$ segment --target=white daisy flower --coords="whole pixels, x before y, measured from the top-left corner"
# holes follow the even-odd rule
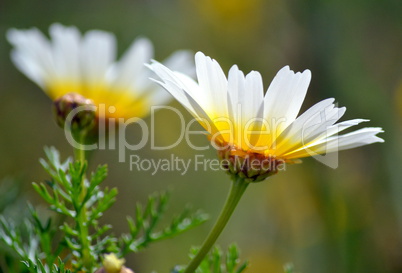
[[[334,99],[327,99],[317,103],[299,116],[298,115],[306,94],[311,78],[311,73],[308,69],[301,73],[295,73],[286,66],[278,72],[264,96],[262,77],[259,72],[253,71],[246,75],[234,65],[230,70],[227,78],[217,61],[199,52],[195,55],[196,70],[198,83],[189,77],[179,72],[174,72],[158,62],[154,61],[149,66],[162,80],[155,80],[175,97],[200,123],[208,132],[213,145],[219,150],[220,157],[228,162],[223,164],[232,173],[243,176],[250,181],[260,181],[272,174],[276,173],[279,165],[285,162],[296,162],[305,157],[348,149],[360,146],[383,141],[377,134],[384,131],[380,128],[365,128],[342,135],[337,135],[340,131],[369,120],[357,119],[336,123],[345,113],[345,107],[339,108],[335,106]],[[259,166],[253,169],[243,167],[245,162]],[[267,168],[263,170],[264,165],[278,163]],[[236,161],[239,157],[240,163]]]
[[[106,117],[122,118],[143,117],[149,113],[150,105],[159,105],[167,103],[171,97],[163,89],[148,80],[152,73],[143,66],[154,56],[152,43],[147,38],[137,38],[120,60],[116,62],[116,39],[112,33],[98,30],[92,30],[82,35],[76,27],[66,27],[56,23],[50,26],[50,41],[38,29],[20,30],[12,29],[8,31],[7,38],[14,47],[11,56],[14,63],[20,71],[42,88],[50,98],[54,100],[68,93],[77,93],[93,101],[96,106],[104,104],[107,110],[111,105],[115,111],[106,111]],[[182,72],[189,73],[194,70],[191,54],[186,51],[177,51],[168,58],[164,63]]]

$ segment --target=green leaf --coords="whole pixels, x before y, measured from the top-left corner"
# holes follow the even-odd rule
[[[123,234],[120,239],[121,252],[118,254],[122,257],[131,252],[138,252],[149,245],[151,243],[172,237],[182,233],[203,223],[208,219],[207,215],[201,212],[190,213],[190,210],[187,208],[179,215],[173,218],[167,227],[157,230],[157,226],[166,210],[169,198],[168,193],[163,193],[159,194],[153,194],[149,197],[145,208],[138,202],[135,208],[136,213],[135,218],[127,218],[130,232],[129,234]]]
[[[54,203],[54,199],[50,194],[46,188],[44,184],[38,184],[34,182],[32,183],[33,187],[36,191],[47,203],[52,204]]]
[[[199,267],[197,268],[196,273],[243,273],[248,266],[248,261],[241,263],[239,259],[239,251],[236,245],[233,244],[229,246],[225,256],[219,247],[215,247],[204,259],[201,263]],[[176,266],[170,273],[181,273],[185,271],[185,266]],[[197,254],[198,250],[197,248],[191,248],[189,257],[192,258]]]
[[[91,176],[89,186],[87,190],[87,195],[85,199],[86,200],[88,200],[96,187],[100,185],[106,178],[108,173],[108,170],[107,165],[101,165],[103,166],[98,166],[97,170],[91,174]]]
[[[23,263],[28,270],[32,273],[71,273],[71,270],[65,268],[64,262],[59,258],[58,260],[58,264],[54,264],[50,267],[46,265],[44,265],[40,259],[37,259],[34,263],[34,261],[30,259],[23,261]]]

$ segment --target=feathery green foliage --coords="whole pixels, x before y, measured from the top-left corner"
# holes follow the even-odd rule
[[[24,225],[17,226],[10,220],[0,215],[0,240],[24,264],[29,273],[61,273],[78,272],[82,270],[90,272],[99,267],[102,255],[108,253],[116,253],[120,258],[131,252],[138,252],[145,248],[151,243],[175,236],[201,224],[206,221],[207,216],[201,212],[190,213],[188,209],[172,219],[169,225],[163,228],[156,228],[166,210],[170,195],[164,193],[151,195],[144,207],[138,203],[135,209],[135,218],[128,217],[129,233],[118,237],[113,234],[111,225],[100,225],[99,220],[104,214],[116,201],[117,189],[101,188],[101,183],[107,178],[107,165],[100,166],[87,178],[87,163],[68,159],[62,162],[58,151],[54,148],[45,148],[47,160],[41,159],[40,163],[51,177],[48,181],[41,183],[33,183],[34,190],[49,204],[50,209],[55,212],[55,216],[43,221],[35,207],[29,207],[31,217],[24,221]]]
[[[222,251],[219,247],[215,247],[204,259],[200,265],[197,269],[195,273],[240,273],[244,272],[248,266],[248,261],[244,262],[241,262],[239,256],[239,251],[238,247],[234,244],[233,244],[228,247],[226,254],[224,255]],[[183,266],[176,266],[170,273],[180,273],[184,271],[185,267]],[[190,252],[190,257],[193,258],[197,254],[198,250],[197,248],[193,248]]]

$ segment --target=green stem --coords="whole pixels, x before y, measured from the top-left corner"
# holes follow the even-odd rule
[[[245,182],[243,178],[237,177],[233,182],[229,193],[223,208],[215,224],[195,257],[191,261],[185,269],[184,273],[193,273],[198,267],[204,258],[208,253],[225,227],[232,214],[240,200],[247,187],[249,183]]]
[[[51,239],[49,235],[49,230],[48,230],[45,232],[40,234],[41,247],[43,248],[43,251],[46,255],[46,261],[52,263],[53,263],[52,249],[51,245],[52,247]]]
[[[74,152],[75,160],[84,163],[85,161],[85,151],[82,147],[85,139],[85,134],[80,134],[79,137],[78,142],[79,146],[78,148],[76,147],[74,148]]]
[[[83,177],[80,188],[81,190],[79,198],[82,205],[77,218],[79,231],[80,234],[82,262],[83,266],[88,270],[92,271],[93,259],[90,250],[90,242],[88,238],[89,236],[88,220],[87,215],[87,208],[84,201],[86,194],[85,177]],[[76,161],[80,161],[83,165],[86,159],[85,156],[85,151],[82,147],[85,140],[85,133],[80,133],[78,142],[81,145],[77,148],[75,148],[74,153]]]

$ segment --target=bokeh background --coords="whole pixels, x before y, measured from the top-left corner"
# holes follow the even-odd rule
[[[313,159],[306,159],[303,164],[291,166],[287,170],[262,183],[251,186],[218,243],[224,248],[235,240],[242,250],[242,258],[250,260],[251,266],[247,272],[258,273],[283,272],[283,265],[291,261],[299,273],[402,272],[402,2],[398,0],[277,1],[269,0],[131,0],[43,1],[1,0],[0,5],[0,165],[1,191],[0,210],[11,218],[21,217],[27,209],[26,201],[38,206],[44,206],[31,187],[31,181],[43,181],[47,176],[38,163],[38,158],[44,156],[43,149],[44,145],[55,145],[65,158],[72,153],[61,130],[53,122],[50,109],[51,101],[40,89],[12,66],[9,56],[11,47],[5,39],[5,33],[10,28],[25,28],[36,27],[47,33],[49,25],[55,22],[77,26],[80,30],[99,29],[115,32],[120,56],[136,36],[148,36],[155,45],[156,59],[161,60],[177,49],[200,50],[218,60],[226,72],[235,63],[244,71],[257,70],[263,74],[265,89],[279,68],[288,65],[297,72],[309,68],[314,75],[303,109],[324,98],[335,97],[340,106],[348,106],[344,119],[367,118],[372,121],[367,126],[382,126],[386,132],[382,136],[386,142],[339,153],[339,168],[333,170]],[[104,150],[93,153],[91,167],[107,162],[111,173],[105,184],[118,187],[120,192],[117,203],[105,217],[104,222],[112,222],[116,233],[127,231],[125,216],[134,214],[134,203],[145,200],[147,195],[155,191],[172,190],[172,197],[167,219],[190,202],[194,208],[201,208],[212,216],[209,222],[179,237],[153,245],[142,253],[127,257],[128,265],[138,272],[167,272],[176,264],[185,264],[190,246],[199,245],[210,228],[224,201],[229,185],[229,178],[222,172],[202,171],[189,173],[183,176],[178,172],[163,172],[152,176],[150,172],[130,171],[130,163],[119,163],[117,151]],[[156,114],[156,142],[162,144],[175,142],[179,128],[178,121],[172,113],[162,111]],[[196,153],[212,159],[216,156],[213,149],[195,152],[184,142],[177,147],[166,151],[152,151],[149,146],[135,153],[144,158],[169,158],[171,154],[186,159],[193,159]],[[127,139],[134,141],[140,132],[134,125],[127,133]],[[206,145],[208,141],[204,137],[194,137],[193,142]],[[172,102],[185,116],[190,121],[190,116],[178,103]]]

